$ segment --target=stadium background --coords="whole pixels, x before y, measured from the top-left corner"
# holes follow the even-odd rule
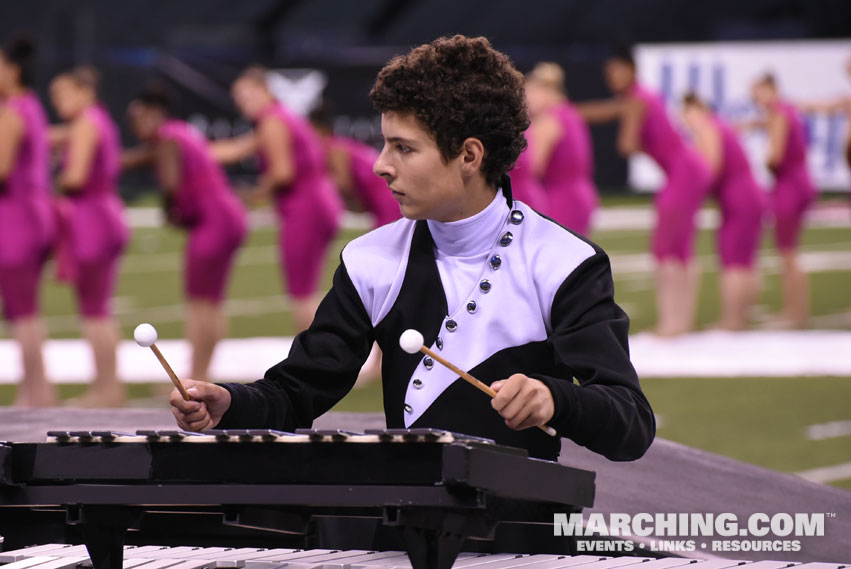
[[[377,70],[391,56],[444,33],[486,35],[524,71],[540,60],[554,60],[566,66],[568,92],[575,101],[608,95],[599,68],[610,44],[628,39],[637,43],[844,39],[851,37],[851,3],[840,0],[601,1],[306,0],[233,2],[226,0],[187,0],[182,1],[32,0],[0,4],[0,37],[7,38],[13,30],[28,29],[41,41],[38,90],[44,98],[47,81],[56,72],[75,63],[93,63],[104,76],[103,100],[124,129],[125,144],[131,144],[123,117],[128,99],[152,78],[166,83],[181,96],[177,114],[203,126],[211,137],[227,136],[248,126],[237,118],[227,87],[239,69],[254,61],[285,71],[293,84],[306,78],[309,70],[321,70],[341,131],[375,143],[378,123],[366,95]],[[820,480],[851,490],[851,377],[847,373],[829,376],[799,375],[676,378],[644,376],[641,380],[659,417],[659,436],[782,471],[799,473],[834,468]],[[133,240],[125,258],[115,305],[125,339],[141,320],[155,324],[164,339],[182,337],[180,277],[182,234],[148,219],[157,202],[152,179],[137,173],[122,180],[122,190],[134,220]],[[810,275],[814,328],[851,331],[851,221],[846,188],[825,188],[813,222],[805,233],[802,250]],[[286,297],[281,288],[275,252],[275,230],[260,211],[249,242],[242,251],[229,291],[230,336],[237,338],[289,336],[293,331]],[[631,315],[635,335],[653,326],[653,267],[646,254],[649,228],[639,223],[599,227],[591,236],[612,255],[618,300]],[[593,128],[597,181],[608,211],[640,217],[650,207],[650,198],[629,188],[627,164],[614,153],[614,127]],[[50,339],[79,338],[74,302],[68,290],[47,279],[42,300]],[[718,314],[717,270],[711,224],[700,232],[699,253],[703,270],[699,324],[706,327]],[[779,310],[780,292],[770,235],[763,244],[764,289],[759,308],[766,315]],[[353,391],[337,409],[373,411],[381,409],[381,391],[375,383]],[[133,405],[165,406],[157,376],[149,383],[132,384]],[[362,231],[354,221],[339,236],[326,264],[325,289],[342,245]],[[0,386],[0,403],[11,402],[14,387],[7,382]],[[251,163],[230,171],[236,180],[251,174]],[[63,397],[80,393],[82,385],[62,384]],[[725,359],[725,353],[707,353],[707,359]],[[843,74],[843,69],[825,68],[822,73]],[[273,352],[267,358],[270,365],[281,357]]]

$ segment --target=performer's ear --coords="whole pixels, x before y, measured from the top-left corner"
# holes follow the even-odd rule
[[[476,138],[471,137],[466,139],[462,144],[461,153],[463,167],[472,174],[478,172],[481,168],[485,152],[484,146],[480,140]]]

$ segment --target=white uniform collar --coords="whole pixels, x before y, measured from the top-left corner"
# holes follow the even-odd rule
[[[509,211],[508,205],[501,189],[500,189],[490,204],[480,212],[470,217],[452,222],[441,222],[429,219],[427,223],[436,247],[443,254],[460,257],[468,257],[484,254],[491,250],[497,235],[504,225]]]

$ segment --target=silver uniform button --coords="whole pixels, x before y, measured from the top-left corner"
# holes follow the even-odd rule
[[[411,413],[413,412],[413,408],[408,404],[405,404],[404,407],[405,412],[410,414]]]
[[[427,370],[431,370],[432,369],[434,365],[434,361],[430,356],[426,356],[423,360],[423,364],[424,366]],[[415,384],[418,380],[415,380]]]
[[[485,293],[491,292],[490,291],[492,287],[491,282],[487,279],[483,279],[479,284],[479,288],[481,292],[487,294]]]
[[[435,344],[438,349],[442,351],[443,349],[444,344],[442,338],[438,337],[437,338]]]
[[[506,231],[501,237],[499,242],[501,246],[506,247],[512,243],[513,239],[513,235],[510,231]]]
[[[522,211],[518,210],[513,210],[510,214],[510,224],[518,225],[523,222],[525,216]]]
[[[446,321],[445,325],[446,329],[450,332],[455,332],[457,329],[457,322],[452,319],[450,319]]]
[[[412,383],[414,388],[417,389],[421,389],[423,386],[423,382],[419,379],[414,379]]]
[[[468,313],[472,314],[476,312],[477,310],[477,304],[475,300],[471,300],[467,303],[466,308],[468,312]]]
[[[492,269],[495,270],[499,269],[502,263],[502,259],[501,259],[500,255],[493,255],[490,260],[489,263]]]

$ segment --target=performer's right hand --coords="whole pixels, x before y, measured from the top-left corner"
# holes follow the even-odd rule
[[[172,390],[170,397],[170,403],[179,427],[184,430],[198,432],[214,428],[219,422],[229,407],[231,402],[230,392],[220,386],[206,382],[187,379],[182,381],[191,399],[190,401],[185,401],[177,389]]]

